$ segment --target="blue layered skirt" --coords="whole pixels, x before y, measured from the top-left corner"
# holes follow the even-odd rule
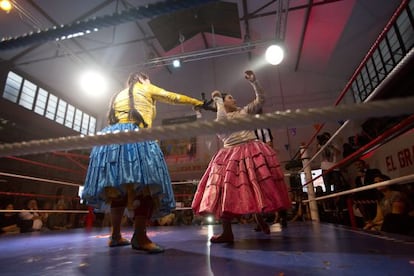
[[[161,217],[170,213],[175,207],[175,201],[168,169],[162,152],[157,141],[145,141],[143,142],[124,144],[116,144],[97,146],[92,149],[90,156],[90,161],[83,190],[82,197],[88,205],[99,206],[102,204],[110,202],[111,198],[127,196],[131,191],[136,195],[142,194],[146,195],[150,194],[155,202],[156,209],[154,210],[153,217]],[[100,133],[113,133],[127,131],[136,131],[140,129],[137,125],[130,123],[119,123],[104,128]]]

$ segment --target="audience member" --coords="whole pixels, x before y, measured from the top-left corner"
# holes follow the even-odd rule
[[[26,204],[27,211],[25,212],[21,212],[19,216],[20,216],[20,225],[21,232],[26,232],[39,231],[41,230],[43,226],[42,218],[39,211],[38,213],[38,204],[36,199],[31,199],[27,201],[27,206]]]
[[[366,230],[382,231],[391,233],[404,234],[414,234],[414,217],[410,217],[408,213],[408,203],[405,194],[397,190],[392,186],[384,186],[376,189],[381,192],[383,198],[377,202],[377,212],[375,218],[367,223],[364,228]],[[389,180],[391,179],[385,175],[379,175],[374,178],[374,183],[377,183]]]
[[[68,226],[68,222],[67,215],[66,213],[52,212],[54,213],[49,214],[46,224],[49,230],[65,230],[69,228]],[[66,206],[64,202],[58,202],[56,206],[56,210],[65,210]]]
[[[361,215],[363,220],[367,221],[371,220],[375,217],[376,213],[376,201],[378,198],[378,192],[374,189],[363,191],[354,194],[353,198],[355,202],[355,211],[356,215]],[[367,163],[364,160],[360,159],[354,162],[357,173],[354,183],[356,188],[372,184],[374,183],[374,177],[381,174],[381,171],[377,169],[371,169]]]
[[[80,228],[85,226],[85,220],[86,214],[82,213],[70,213],[69,216],[69,224],[70,228]],[[86,206],[82,204],[81,203],[80,197],[74,197],[72,200],[72,209],[75,210],[81,211],[82,210],[87,210],[87,206]]]
[[[47,223],[49,216],[52,213],[48,212],[41,212],[40,214],[43,224],[43,229],[48,229]],[[53,209],[53,205],[51,201],[46,201],[43,203],[42,210],[51,210]]]
[[[9,234],[18,233],[20,232],[20,228],[18,227],[19,221],[19,217],[17,213],[11,212],[7,212],[3,213],[0,213],[0,234]],[[5,207],[6,210],[14,210],[14,206],[12,203],[8,203]]]
[[[345,190],[346,184],[339,168],[332,169],[336,164],[339,160],[341,155],[341,151],[339,147],[335,143],[331,142],[326,145],[326,144],[331,138],[331,133],[325,132],[322,134],[317,136],[317,149],[320,150],[323,146],[324,148],[321,154],[321,164],[322,174],[326,190],[328,194],[334,191],[340,191]]]
[[[171,226],[175,224],[175,218],[176,218],[174,213],[171,213],[169,214],[157,219],[157,222],[159,226]]]
[[[376,211],[376,215],[373,219],[368,221],[364,226],[364,230],[373,230],[380,231],[384,220],[384,217],[391,212],[395,212],[399,214],[403,212],[404,205],[401,193],[399,191],[395,191],[390,188],[390,186],[384,186],[376,189],[381,192],[382,198],[377,201],[376,207],[377,207]],[[374,177],[374,183],[377,183],[389,180],[391,179],[388,176],[384,175],[379,175]]]
[[[293,218],[289,221],[291,222],[300,221],[305,221],[309,219],[309,215],[308,204],[303,202],[303,200],[307,200],[308,199],[308,195],[305,191],[300,193],[293,193],[292,196],[293,196],[292,205]]]

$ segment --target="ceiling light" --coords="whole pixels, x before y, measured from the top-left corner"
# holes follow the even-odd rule
[[[107,88],[106,80],[105,79],[100,73],[92,71],[87,71],[89,72],[84,73],[82,77],[81,78],[81,86],[84,91],[89,94],[99,96],[105,93]]]
[[[175,59],[174,61],[173,59],[173,67],[176,68],[177,68],[181,67],[181,63],[179,59]]]
[[[275,44],[268,47],[265,54],[266,60],[268,62],[273,65],[277,65],[279,64],[283,61],[284,55],[284,51],[282,47],[276,44]]]
[[[1,0],[0,3],[0,8],[8,13],[12,8],[12,3],[11,5],[10,1],[6,0]]]

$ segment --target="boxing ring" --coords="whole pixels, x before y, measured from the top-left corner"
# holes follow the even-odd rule
[[[353,227],[320,222],[317,213],[316,202],[379,187],[413,182],[414,174],[409,174],[387,181],[318,197],[313,193],[312,184],[316,179],[310,179],[305,185],[311,187],[308,199],[303,201],[310,208],[310,220],[290,222],[287,228],[282,229],[277,225],[271,225],[271,235],[253,231],[253,226],[248,224],[235,224],[232,229],[237,240],[232,244],[210,244],[210,236],[220,231],[221,226],[216,224],[207,225],[155,226],[148,227],[148,236],[166,249],[164,254],[155,256],[133,250],[129,247],[108,248],[109,231],[108,227],[93,227],[90,223],[83,228],[56,231],[21,233],[17,235],[4,235],[0,237],[0,275],[58,275],[114,275],[118,274],[133,275],[315,275],[414,275],[414,237],[362,231]],[[55,139],[46,139],[6,144],[0,144],[0,158],[69,150],[88,149],[96,145],[179,138],[248,129],[267,128],[284,128],[309,125],[321,122],[344,122],[331,139],[335,138],[352,120],[381,116],[405,116],[401,121],[337,164],[333,169],[347,165],[360,156],[370,152],[403,133],[413,129],[414,121],[413,113],[414,97],[370,101],[388,83],[386,78],[363,102],[355,104],[339,104],[363,68],[363,64],[370,58],[387,31],[391,29],[401,11],[407,7],[408,2],[404,1],[340,95],[334,107],[328,107],[279,111],[226,122],[203,121],[143,129],[139,131],[66,137]],[[308,143],[304,144],[299,159],[303,160],[303,171],[309,170],[312,160],[318,157],[323,148],[312,157],[303,155],[324,125],[322,123]],[[56,185],[80,186],[81,184],[43,179],[1,172],[1,176],[27,178]],[[389,73],[390,77],[399,74],[405,63],[413,64],[413,53],[412,48],[400,63]],[[132,227],[123,227],[123,236],[130,239],[133,233]],[[90,210],[67,210],[59,212],[91,214]],[[0,212],[22,212],[26,210],[0,210]],[[54,210],[39,210],[39,212],[58,212]]]
[[[68,275],[111,275],[119,273],[145,275],[159,275],[163,273],[170,275],[262,275],[332,275],[332,273],[343,275],[360,275],[376,273],[376,275],[393,275],[397,270],[399,275],[411,275],[414,271],[413,237],[374,234],[339,225],[321,223],[315,220],[289,223],[288,227],[282,230],[272,224],[270,236],[253,230],[252,224],[234,224],[235,243],[230,245],[211,245],[209,239],[213,233],[219,231],[220,225],[157,226],[149,227],[149,237],[166,247],[166,252],[160,256],[153,256],[133,250],[129,247],[112,248],[106,247],[110,229],[91,227],[58,231],[25,233],[0,237],[0,247],[2,266],[1,275],[29,274],[34,275],[54,275],[61,273]],[[109,143],[124,143],[132,141],[143,141],[149,138],[158,139],[205,133],[236,130],[246,128],[253,129],[263,127],[270,124],[277,127],[307,124],[322,120],[352,119],[370,116],[375,116],[376,110],[386,108],[387,115],[411,114],[414,98],[406,98],[351,105],[270,113],[233,122],[200,122],[147,129],[141,131],[79,137],[70,137],[0,145],[0,156],[21,155],[59,150],[86,148],[93,145]],[[123,236],[131,238],[133,231],[132,226],[123,229]],[[413,180],[414,175],[390,181],[400,183]],[[393,183],[378,183],[377,186],[388,185]],[[355,189],[343,193],[357,192]],[[373,188],[368,186],[361,189]]]

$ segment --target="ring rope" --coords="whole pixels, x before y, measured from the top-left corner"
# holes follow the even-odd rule
[[[139,142],[148,140],[182,138],[197,135],[238,131],[244,129],[252,129],[268,127],[289,127],[308,124],[320,121],[336,121],[346,119],[354,119],[372,117],[394,116],[412,113],[412,106],[414,106],[414,97],[395,99],[383,101],[374,101],[369,103],[323,107],[319,108],[301,109],[281,111],[259,115],[222,121],[202,121],[166,126],[159,126],[147,129],[141,129],[138,131],[131,131],[112,133],[101,133],[96,135],[86,136],[72,136],[53,139],[34,140],[25,142],[4,144],[0,145],[0,157],[15,155],[23,155],[50,152],[60,150],[86,149],[98,145],[128,143]]]
[[[38,181],[43,182],[47,182],[57,184],[72,186],[79,187],[79,186],[83,186],[83,184],[80,184],[62,181],[47,179],[34,177],[22,175],[6,173],[4,172],[0,172],[0,176],[3,176],[12,177],[25,179]],[[197,185],[197,184],[199,181],[200,180],[196,180],[192,181],[174,182],[171,182],[172,185],[188,184],[192,184]]]
[[[17,213],[28,212],[47,213],[84,213],[86,214],[91,212],[87,210],[54,210],[56,209],[48,210],[31,210],[23,209],[9,210],[3,209],[5,210],[0,209],[0,213]],[[178,207],[173,210],[192,210],[192,207]]]
[[[335,197],[350,194],[372,189],[377,188],[388,186],[394,184],[404,184],[412,182],[414,179],[414,174],[410,174],[412,175],[408,175],[385,181],[364,186],[355,188],[348,190],[335,193],[314,198],[315,199],[309,199],[301,201],[305,203],[312,201],[317,201]]]
[[[56,199],[60,199],[64,198],[69,200],[78,199],[80,198],[78,197],[69,196],[61,195],[52,195],[42,194],[26,193],[8,192],[6,192],[0,191],[0,195],[13,196],[27,197],[36,198],[43,198]]]
[[[386,88],[398,75],[403,73],[404,69],[414,62],[414,48],[409,51],[397,65],[390,71],[385,79],[379,83],[377,87],[372,91],[364,101],[364,103],[373,101],[376,96],[386,89]],[[364,67],[365,62],[361,62],[357,69],[340,94],[334,105],[334,106],[338,106],[344,97],[347,92],[349,92],[352,84],[355,80],[357,76],[361,71]],[[322,123],[318,128],[313,135],[306,144],[304,148],[308,148],[311,143],[315,140],[318,134],[324,127],[325,123]],[[331,137],[327,143],[327,144],[336,137],[339,133],[349,122],[348,119]],[[364,59],[366,61],[370,55],[371,57],[373,46],[370,51]],[[296,159],[297,154],[301,154],[299,150],[292,159]],[[315,157],[320,154],[321,153],[317,153]],[[299,155],[299,160],[301,157]],[[378,43],[378,40],[375,42]],[[314,159],[313,157],[311,161]]]
[[[409,63],[414,61],[414,48],[409,51],[401,61],[401,62],[396,65],[391,71],[385,79],[374,89],[364,101],[366,103],[373,101],[378,94],[385,89],[385,88],[397,75],[402,73],[403,68],[407,67]],[[350,120],[346,120],[337,130],[326,143],[326,144],[322,146],[320,150],[309,160],[309,164],[316,158],[321,154],[327,145],[333,141],[338,134],[350,123]],[[347,84],[345,88],[341,93],[338,99],[335,103],[335,106],[337,106],[345,95],[346,91],[349,91],[351,85],[355,79],[356,75],[355,73]],[[321,130],[325,124],[322,124],[317,130],[305,147],[306,149],[313,142],[317,135]],[[360,66],[364,63],[361,63],[356,72],[360,72],[364,66]]]
[[[34,177],[22,175],[13,174],[2,172],[0,172],[0,173],[1,176],[5,176],[19,178],[37,181],[43,182],[47,182],[51,183],[78,187],[83,185],[84,184],[80,184],[62,181],[47,179]]]
[[[89,213],[89,211],[87,210],[54,210],[56,209],[48,210],[33,210],[21,209],[18,209],[14,210],[0,210],[0,213],[6,213],[13,212],[18,213],[27,212],[46,213]]]
[[[406,128],[414,123],[414,114],[405,119],[399,124],[387,130],[383,133],[378,136],[367,144],[363,146],[351,154],[341,160],[327,170],[322,174],[319,175],[302,185],[302,186],[306,186],[326,174],[336,169],[344,166],[352,161],[362,154],[368,153],[380,146],[380,142],[388,139],[395,133],[398,128]],[[307,161],[306,162],[303,167],[300,171],[304,171],[304,169],[310,166],[313,158],[308,159],[302,159]]]

